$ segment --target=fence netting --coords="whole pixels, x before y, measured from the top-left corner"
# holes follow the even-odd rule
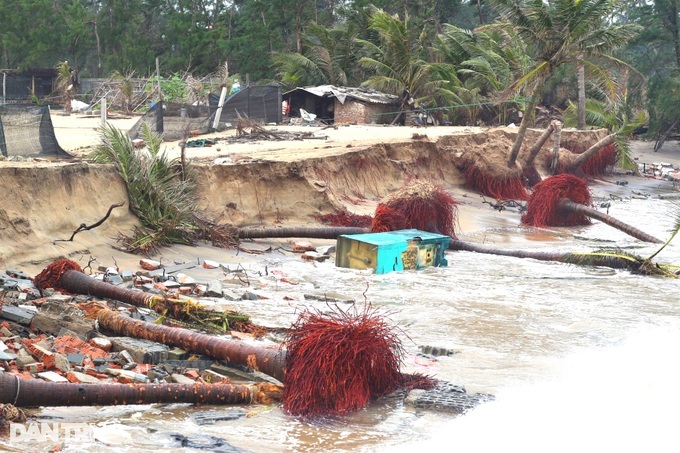
[[[42,106],[9,104],[0,106],[0,153],[6,157],[16,156],[31,157],[43,156],[70,157],[71,155],[61,148],[55,135],[48,106]]]

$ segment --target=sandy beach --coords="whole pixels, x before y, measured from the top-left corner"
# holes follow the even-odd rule
[[[420,127],[350,125],[333,128],[306,126],[266,126],[273,130],[311,133],[320,138],[303,140],[270,140],[236,143],[226,140],[236,133],[232,130],[200,136],[216,141],[213,147],[186,148],[186,158],[196,165],[202,208],[218,222],[242,226],[277,225],[318,225],[317,216],[342,208],[357,214],[372,214],[379,200],[400,187],[411,178],[420,178],[442,186],[459,201],[458,232],[463,237],[476,238],[483,230],[520,227],[520,211],[492,209],[489,199],[467,189],[464,178],[452,162],[456,156],[474,149],[504,153],[516,128]],[[78,162],[100,141],[101,118],[78,114],[53,114],[52,119],[56,136],[61,146],[76,157],[75,161],[57,163],[44,161],[0,162],[9,189],[0,196],[1,245],[0,258],[7,267],[20,267],[29,272],[37,272],[55,257],[91,254],[111,256],[121,261],[136,259],[113,248],[116,236],[130,232],[139,222],[126,208],[114,209],[110,219],[97,229],[81,233],[71,242],[54,242],[68,237],[81,223],[90,224],[100,219],[112,204],[127,200],[126,189],[112,167]],[[667,181],[620,174],[613,174],[591,182],[591,189],[597,197],[619,196],[630,197],[633,191],[674,191],[674,187]],[[648,143],[632,142],[633,156],[638,163],[668,162],[680,167],[678,144],[670,141],[659,153],[652,152]],[[115,115],[108,123],[122,130],[130,129],[139,118]],[[162,149],[172,157],[180,156],[179,141],[163,143]],[[627,178],[629,185],[616,184],[620,178]],[[527,141],[541,133],[530,130]]]

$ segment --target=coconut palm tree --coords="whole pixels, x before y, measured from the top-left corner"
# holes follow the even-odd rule
[[[405,89],[409,90],[411,95],[422,106],[448,105],[460,100],[455,92],[456,84],[450,82],[457,80],[454,67],[435,66],[427,60],[430,49],[427,44],[429,40],[425,32],[413,28],[412,22],[407,16],[402,20],[396,15],[392,15],[374,7],[369,20],[369,29],[378,35],[378,43],[367,40],[357,40],[362,45],[365,56],[359,60],[359,64],[368,71],[371,75],[363,85],[400,96]],[[449,78],[441,76],[443,71]]]
[[[492,101],[498,98],[500,92],[528,69],[531,61],[526,52],[526,46],[519,35],[495,24],[479,27],[472,31],[459,28],[449,24],[444,24],[442,33],[437,37],[436,44],[437,58],[455,68],[458,79],[457,93],[470,112],[483,108],[491,108]],[[501,104],[499,109],[500,121],[504,123],[506,104]],[[475,93],[473,98],[469,93]],[[441,63],[434,63],[436,67]]]
[[[322,25],[313,23],[307,26],[302,37],[302,53],[275,53],[272,57],[273,63],[283,84],[290,89],[299,86],[307,86],[329,84],[344,86],[355,83],[358,79],[357,54],[358,47],[356,39],[358,35],[357,25],[351,22],[331,29]]]
[[[584,65],[593,56],[605,56],[634,37],[638,29],[637,25],[608,23],[605,19],[614,7],[615,0],[554,0],[547,2],[540,0],[492,0],[500,14],[502,19],[522,37],[529,47],[530,54],[534,59],[534,65],[511,85],[503,94],[507,97],[521,87],[529,86],[532,95],[518,132],[517,138],[508,158],[508,166],[514,166],[535,106],[541,86],[554,72],[562,64],[581,61]]]

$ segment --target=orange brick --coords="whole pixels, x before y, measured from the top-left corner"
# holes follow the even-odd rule
[[[184,374],[185,376],[190,378],[194,380],[196,380],[200,377],[198,371],[194,369],[187,369]]]
[[[43,363],[45,370],[49,370],[55,367],[56,361],[55,362],[55,357],[52,353],[52,355],[45,355],[43,358]]]
[[[75,383],[79,382],[77,378],[72,372],[68,372],[66,375],[66,377],[71,383]]]
[[[132,370],[135,372],[141,374],[145,374],[154,366],[151,364],[139,364]]]

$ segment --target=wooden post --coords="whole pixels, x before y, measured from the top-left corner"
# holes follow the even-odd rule
[[[221,116],[223,107],[226,97],[227,93],[227,89],[226,86],[223,86],[218,104],[218,106],[213,122],[212,128],[213,130],[217,130]]]

